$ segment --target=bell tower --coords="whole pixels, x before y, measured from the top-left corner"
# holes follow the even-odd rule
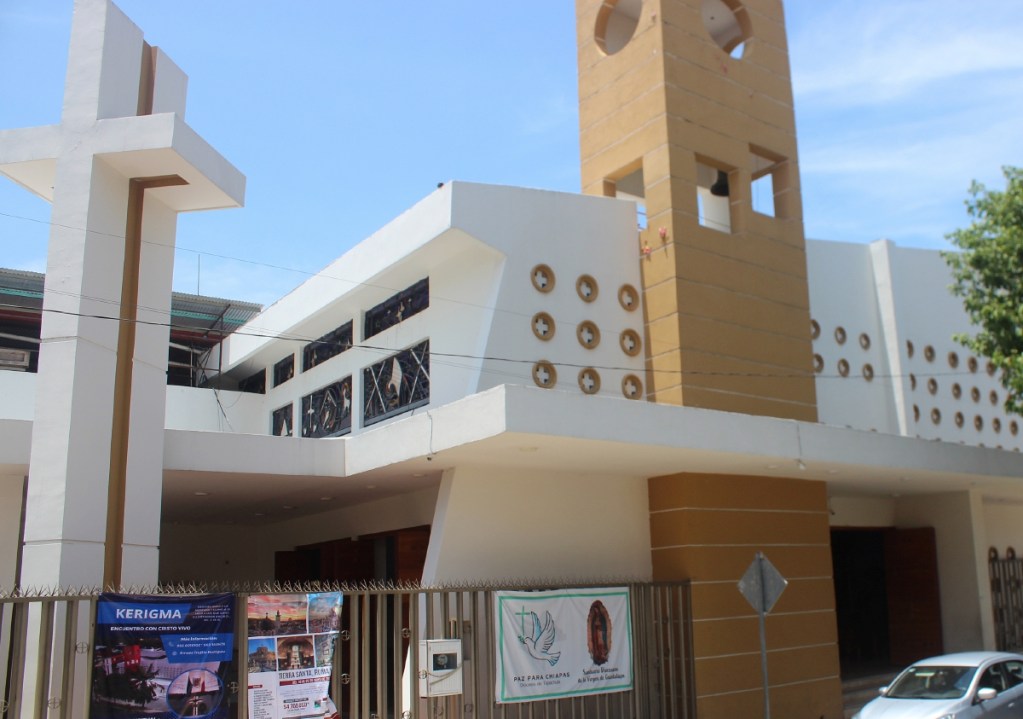
[[[642,257],[649,400],[660,402],[816,422],[807,278],[792,91],[781,0],[577,0],[577,13],[582,181],[584,193],[634,199],[640,204],[638,255]]]

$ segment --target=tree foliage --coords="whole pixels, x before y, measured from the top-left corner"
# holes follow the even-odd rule
[[[1023,415],[1023,168],[1006,167],[1002,170],[1007,182],[1005,191],[992,190],[977,182],[972,183],[966,205],[972,221],[969,226],[950,233],[947,237],[960,251],[942,253],[953,274],[952,292],[962,299],[966,311],[977,330],[975,334],[959,334],[954,338],[979,356],[986,357],[1001,371],[1001,381],[1007,392],[1006,411]]]

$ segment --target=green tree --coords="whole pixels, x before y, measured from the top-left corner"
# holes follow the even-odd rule
[[[979,356],[986,357],[1001,371],[1001,381],[1007,392],[1005,410],[1023,415],[1023,168],[1003,167],[1007,185],[1004,191],[992,190],[977,182],[972,182],[966,204],[972,223],[946,236],[960,251],[942,253],[953,274],[952,292],[962,299],[966,311],[977,330],[975,334],[957,334],[955,339]]]

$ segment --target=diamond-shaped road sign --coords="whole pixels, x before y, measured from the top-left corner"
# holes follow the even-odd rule
[[[747,600],[758,613],[769,613],[786,587],[788,582],[762,553],[758,552],[755,558],[738,583],[739,590]]]

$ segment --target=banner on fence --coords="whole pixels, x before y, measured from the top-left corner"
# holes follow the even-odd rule
[[[531,592],[498,591],[494,593],[495,601],[497,665],[496,688],[497,701],[503,703],[539,700],[630,690],[633,686],[632,659],[632,634],[629,589],[625,588],[598,588]]]
[[[250,595],[247,605],[248,719],[293,719],[301,717],[322,717],[326,719],[338,719],[335,703],[329,694],[335,644],[339,632],[342,601],[341,593]]]
[[[234,640],[234,594],[221,594],[183,597],[130,595],[105,593],[98,598],[94,647],[91,719],[130,719],[134,717],[207,717],[211,719],[227,719],[226,680],[236,674],[233,664]]]

